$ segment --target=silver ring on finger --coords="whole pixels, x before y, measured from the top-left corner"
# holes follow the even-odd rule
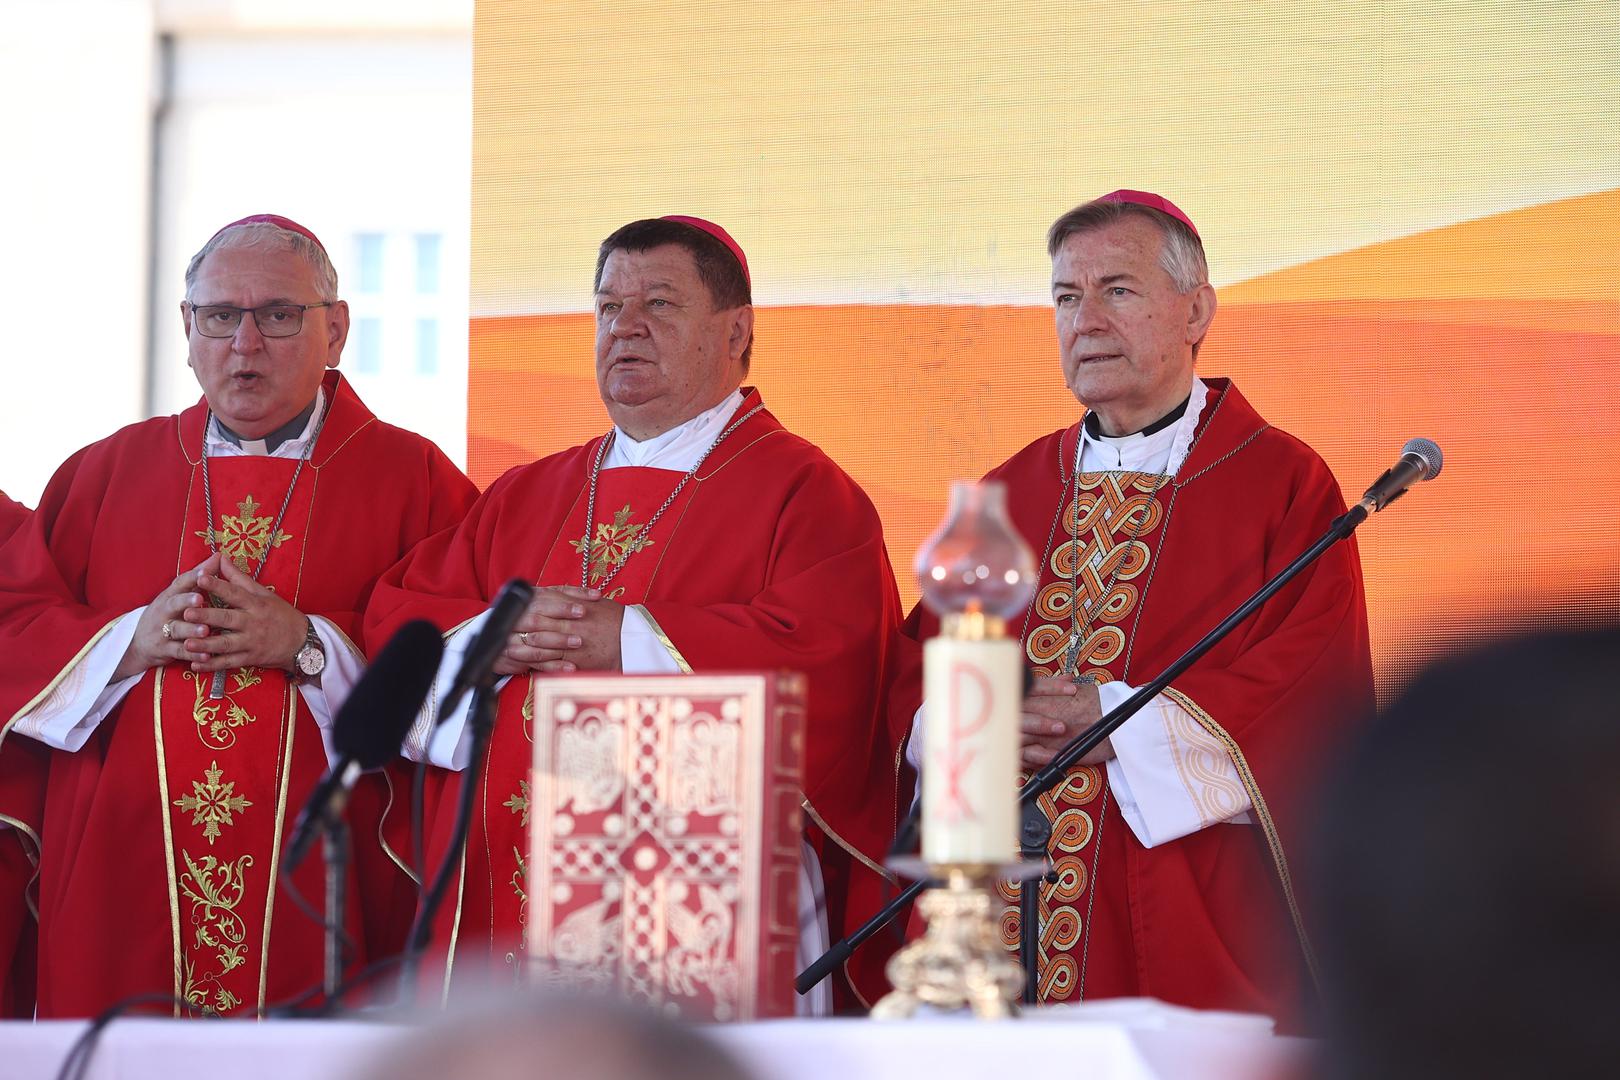
[[[530,639],[530,632],[522,632],[520,635],[520,639],[525,646],[531,648],[535,648]]]
[[[162,625],[161,632],[164,638],[169,640],[173,639],[173,621],[166,621]]]

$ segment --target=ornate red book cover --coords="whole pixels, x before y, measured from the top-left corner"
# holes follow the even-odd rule
[[[565,676],[534,681],[528,948],[539,983],[612,992],[702,1020],[743,1020],[792,1015],[796,950],[805,679],[794,673],[643,676]]]

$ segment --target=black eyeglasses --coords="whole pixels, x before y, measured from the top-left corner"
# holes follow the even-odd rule
[[[329,306],[334,302],[320,302],[306,305],[280,303],[251,308],[223,305],[188,305],[192,314],[192,324],[200,335],[212,338],[228,338],[235,335],[245,314],[251,312],[258,330],[264,337],[279,338],[297,335],[302,329],[305,310]]]

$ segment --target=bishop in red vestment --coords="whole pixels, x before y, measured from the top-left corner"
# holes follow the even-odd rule
[[[32,1018],[34,1010],[36,920],[30,891],[37,867],[38,836],[27,822],[36,821],[43,796],[45,756],[42,748],[30,747],[21,752],[0,757],[0,806],[12,809],[10,815],[0,809],[0,974],[0,1017]],[[0,492],[0,548],[28,520],[30,509]]]
[[[488,759],[474,764],[475,815],[463,865],[435,935],[435,949],[451,961],[446,986],[463,970],[493,967],[516,975],[526,908],[527,778],[534,756],[525,722],[532,680],[550,671],[620,670],[630,673],[791,668],[809,676],[804,806],[810,846],[805,901],[812,909],[821,894],[832,934],[870,909],[885,885],[880,859],[894,830],[898,740],[881,728],[878,703],[885,653],[899,605],[877,514],[860,488],[816,447],[785,430],[753,389],[738,387],[747,367],[753,317],[742,250],[717,226],[689,219],[659,219],[626,225],[601,247],[597,279],[597,376],[614,428],[603,437],[510,471],[488,489],[458,529],[424,544],[379,584],[367,613],[366,639],[377,640],[408,619],[427,618],[451,632],[447,670],[502,582],[517,576],[542,587],[497,670],[506,675]],[[415,754],[452,769],[466,768],[466,742],[454,717],[429,741],[428,714],[415,736]],[[457,787],[439,774],[437,805],[429,807],[428,866],[436,865],[448,845]]]
[[[1314,541],[1345,507],[1332,473],[1309,447],[1263,420],[1229,380],[1196,378],[1193,359],[1216,311],[1201,244],[1186,215],[1158,196],[1127,190],[1085,205],[1059,219],[1049,236],[1056,321],[1066,379],[1088,410],[1082,422],[1037,440],[988,475],[1006,484],[1012,521],[1040,559],[1041,581],[1029,610],[1014,620],[1037,680],[1026,705],[1024,762],[1032,769],[1159,673]],[[1049,850],[1057,880],[1041,889],[1038,986],[1044,1002],[1148,995],[1181,1004],[1296,1017],[1312,955],[1291,873],[1303,804],[1344,721],[1372,703],[1370,650],[1358,556],[1352,542],[1330,550],[1085,759],[1040,804],[1054,826]],[[1018,886],[1004,886],[1003,940],[1015,950],[1019,939]],[[919,607],[906,628],[919,642],[938,633],[937,621]],[[922,693],[915,674],[904,680],[913,706]]]
[[[324,742],[333,714],[362,666],[358,617],[375,579],[417,541],[458,521],[475,493],[469,480],[428,440],[379,421],[335,371],[349,322],[330,263],[314,235],[284,218],[254,218],[221,229],[191,262],[182,312],[203,400],[183,413],[132,425],[74,455],[51,479],[33,523],[5,548],[0,574],[0,762],[36,741],[53,747],[44,807],[33,827],[41,837],[39,1013],[43,1016],[87,1016],[136,993],[169,995],[195,1010],[251,1015],[321,982],[321,928],[294,906],[277,874],[284,839],[300,806],[329,762]],[[354,829],[360,895],[392,899],[402,870],[383,870],[375,820]],[[299,892],[318,901],[323,880],[319,860],[309,860],[293,878]],[[350,911],[350,936],[362,938],[356,912]]]

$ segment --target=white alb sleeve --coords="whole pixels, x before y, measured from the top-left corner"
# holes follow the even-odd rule
[[[473,694],[465,693],[450,713],[440,716],[442,703],[463,663],[468,650],[489,618],[487,609],[447,635],[441,663],[427,699],[405,741],[402,754],[411,760],[422,761],[455,771],[467,769],[471,753],[471,733],[468,727]],[[510,677],[503,677],[494,685],[498,691]]]
[[[1249,824],[1251,803],[1234,765],[1222,746],[1173,700],[1160,693],[1110,736],[1115,757],[1105,763],[1110,789],[1123,817],[1144,847],[1151,848],[1218,823]],[[1137,691],[1121,681],[1099,685],[1102,712],[1106,714]]]
[[[626,606],[620,632],[621,669],[624,674],[673,674],[681,671],[680,663],[664,643],[664,637],[654,628],[641,605]]]
[[[73,752],[80,749],[103,720],[108,717],[139,680],[145,672],[114,680],[114,674],[132,640],[138,623],[145,610],[143,606],[124,615],[114,623],[44,699],[18,716],[13,729],[56,749]]]

